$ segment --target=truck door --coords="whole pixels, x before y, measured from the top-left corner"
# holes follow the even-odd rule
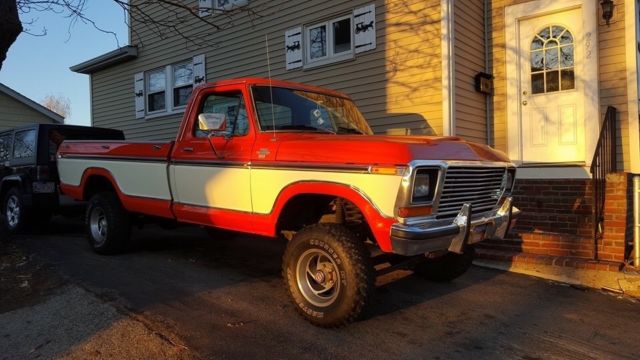
[[[228,219],[239,212],[248,213],[252,212],[250,185],[250,175],[249,162],[255,134],[247,114],[245,98],[240,88],[226,87],[218,87],[212,92],[204,93],[199,103],[193,103],[199,110],[191,112],[192,119],[186,121],[181,138],[177,141],[170,166],[170,178],[173,191],[175,215],[182,220],[207,225],[229,227]],[[208,131],[204,123],[198,121],[198,114],[206,114],[225,119],[226,127],[220,131]]]

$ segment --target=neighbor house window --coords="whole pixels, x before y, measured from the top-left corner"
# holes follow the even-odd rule
[[[172,65],[173,83],[173,106],[176,107],[185,106],[190,95],[193,89],[193,65],[192,61],[189,61]]]
[[[334,62],[350,58],[353,56],[353,45],[352,16],[349,15],[325,22],[306,27],[306,63],[310,65]]]
[[[153,70],[148,72],[146,80],[147,102],[147,112],[152,113],[166,110],[166,73],[164,67],[159,69]]]
[[[189,99],[194,87],[206,83],[206,77],[205,54],[199,54],[190,59],[134,74],[135,118],[150,118],[183,112]]]
[[[290,28],[284,32],[285,69],[290,70],[302,68],[311,68],[315,66],[333,63],[354,58],[358,54],[376,49],[376,27],[375,4],[369,4],[358,8],[353,9],[352,13],[321,22],[311,23]]]

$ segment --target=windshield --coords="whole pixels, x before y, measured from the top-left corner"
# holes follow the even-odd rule
[[[366,121],[353,102],[347,99],[318,93],[285,88],[262,86],[254,86],[252,90],[259,122],[262,131],[285,130],[324,132],[335,134],[373,134]]]

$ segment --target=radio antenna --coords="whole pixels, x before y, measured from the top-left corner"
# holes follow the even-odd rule
[[[268,75],[269,83],[270,97],[271,109],[273,138],[274,140],[276,136],[275,133],[275,114],[273,100],[273,92],[271,72],[270,59],[269,51],[268,34],[265,34],[266,54],[267,59]]]

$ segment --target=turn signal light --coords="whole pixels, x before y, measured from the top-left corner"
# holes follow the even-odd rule
[[[432,214],[432,207],[430,206],[417,206],[415,207],[400,207],[398,210],[398,215],[401,217],[405,218],[414,217],[427,216]]]
[[[369,170],[369,172],[373,174],[388,175],[404,175],[404,173],[406,169],[406,167],[400,166],[371,166]]]

